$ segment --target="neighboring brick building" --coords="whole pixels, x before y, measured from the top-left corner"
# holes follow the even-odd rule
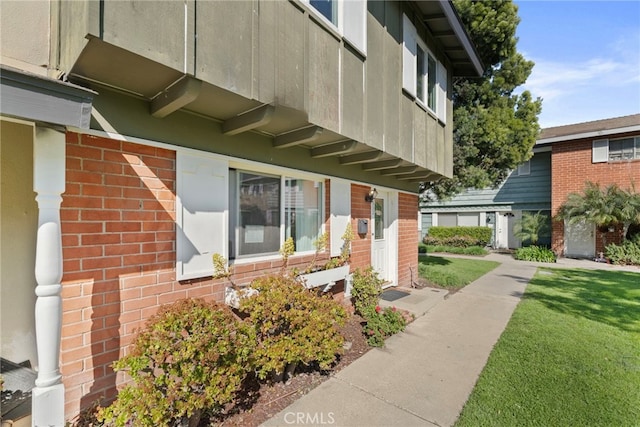
[[[636,191],[640,191],[640,114],[544,129],[537,141],[537,146],[551,145],[551,210],[554,217],[569,194],[582,192],[587,181],[598,183],[602,189],[611,184],[616,184],[627,191],[634,184]],[[560,221],[553,221],[552,232],[552,248],[556,253],[564,256],[593,258],[600,252],[604,251],[603,242],[603,232],[607,243],[619,243],[622,239],[621,230],[597,230],[594,226],[585,224],[568,225]]]
[[[470,189],[449,200],[429,203],[421,208],[423,236],[431,225],[490,226],[494,232],[492,246],[496,248],[519,248],[522,242],[514,235],[514,226],[522,216],[523,212],[541,212],[553,218],[570,193],[581,193],[587,181],[598,183],[602,188],[615,183],[625,190],[635,183],[636,191],[640,191],[640,114],[543,129],[533,149],[533,157],[513,171],[498,188]],[[621,229],[601,231],[590,225],[576,224],[566,227],[563,222],[551,221],[551,236],[541,236],[540,243],[551,246],[555,253],[561,256],[593,258],[603,250],[603,232],[607,243],[617,243],[622,240]]]

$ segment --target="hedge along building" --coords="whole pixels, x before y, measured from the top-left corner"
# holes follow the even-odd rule
[[[296,0],[229,2],[2,2],[2,170],[3,175],[2,228],[2,353],[20,361],[29,358],[39,369],[33,401],[34,424],[60,425],[102,396],[112,397],[121,378],[114,374],[110,364],[124,354],[134,332],[162,304],[193,295],[222,301],[225,282],[212,279],[212,254],[218,253],[230,260],[240,284],[281,267],[278,251],[286,238],[293,237],[297,249],[289,265],[305,266],[314,253],[312,242],[325,231],[331,238],[325,257],[338,254],[345,225],[366,225],[352,242],[351,270],[371,265],[392,285],[406,286],[417,263],[418,182],[452,175],[452,108],[449,90],[453,76],[480,74],[483,69],[452,5],[446,1],[392,2],[339,1],[309,2]],[[53,82],[82,94],[73,122],[53,118],[70,99],[65,94],[38,116],[28,115],[41,83],[29,73],[67,78],[73,84]],[[10,80],[10,73],[33,80],[33,89]],[[5,183],[21,188],[5,198]],[[27,34],[20,30],[34,20],[41,22]],[[370,202],[364,198],[375,188],[377,193]],[[6,99],[8,88],[21,92]],[[25,231],[18,239],[9,230]],[[21,327],[20,340],[13,332]]]

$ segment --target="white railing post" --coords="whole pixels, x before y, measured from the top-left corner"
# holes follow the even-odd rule
[[[37,194],[36,199],[38,207],[38,225],[36,247],[35,274],[37,285],[35,291],[37,298],[35,307],[36,340],[38,360],[38,374],[32,394],[32,426],[64,426],[64,385],[62,384],[59,364],[62,318],[61,281],[63,272],[60,215],[61,195],[65,189],[65,134],[52,129],[35,127],[34,139],[34,190]]]

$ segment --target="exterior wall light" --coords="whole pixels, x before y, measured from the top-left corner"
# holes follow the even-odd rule
[[[366,195],[365,196],[365,201],[370,203],[377,197],[378,193],[376,189],[372,187],[368,194]]]

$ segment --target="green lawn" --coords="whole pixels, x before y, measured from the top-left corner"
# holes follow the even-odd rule
[[[640,426],[640,274],[627,272],[568,270],[541,268],[528,286],[524,297],[516,309],[505,331],[496,345],[456,425],[465,426]]]
[[[420,256],[419,263],[419,274],[421,278],[425,279],[435,285],[448,289],[458,289],[467,285],[498,266],[500,262],[473,259],[459,258],[452,258],[436,256]]]

